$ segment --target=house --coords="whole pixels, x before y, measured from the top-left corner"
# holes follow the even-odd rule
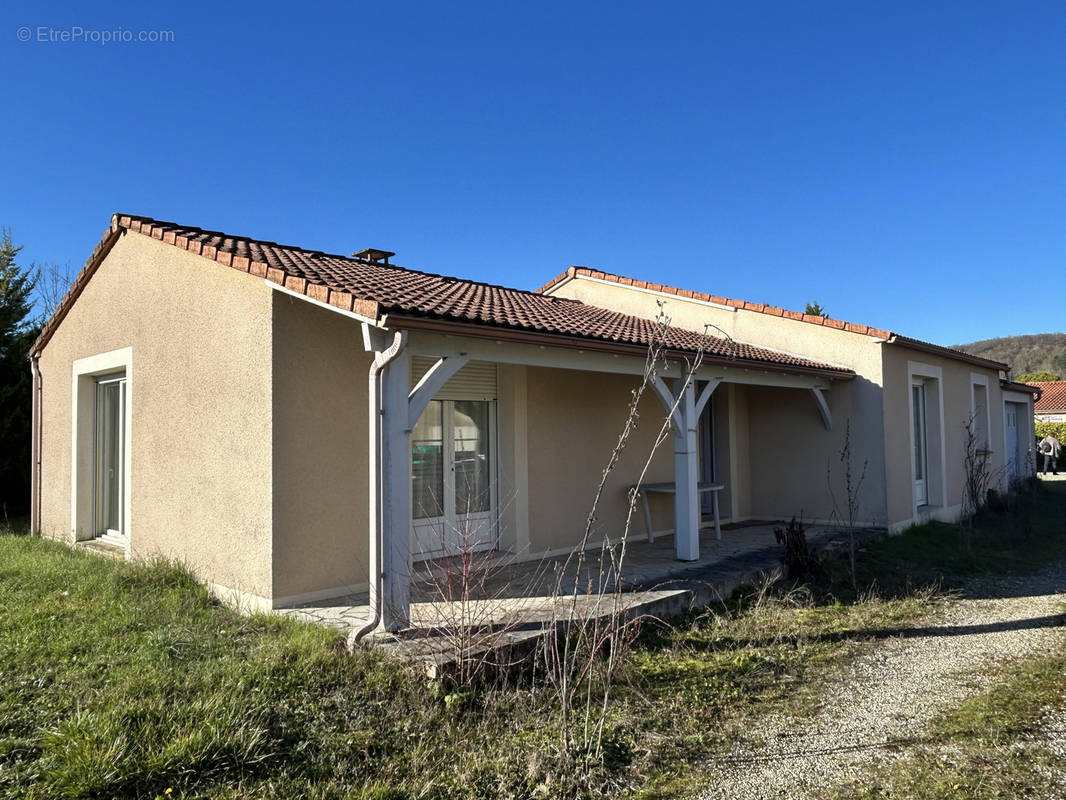
[[[642,382],[650,344],[663,341],[665,360],[639,403],[642,420],[672,419],[673,437],[652,458],[645,481],[664,483],[674,491],[653,495],[647,520],[656,531],[674,536],[674,555],[683,562],[697,558],[710,484],[725,519],[833,518],[835,507],[828,483],[846,436],[866,473],[859,506],[863,521],[897,530],[927,518],[956,518],[962,504],[964,423],[971,418],[1001,484],[1033,471],[1032,389],[1006,379],[1005,365],[886,331],[572,267],[535,293],[396,267],[389,251],[370,249],[340,256],[124,214],[117,215],[31,352],[34,382],[32,527],[47,536],[139,557],[162,555],[180,559],[221,593],[265,610],[368,589],[389,630],[405,626],[410,606],[411,564],[474,547],[531,559],[570,550],[580,540],[596,486],[623,425],[632,391]],[[620,534],[630,493],[660,427],[643,423],[605,484],[594,536]]]
[[[1040,394],[1035,402],[1034,411],[1036,420],[1042,422],[1062,423],[1066,421],[1066,381],[1052,381],[1048,382],[1034,382],[1030,385],[1040,389]]]

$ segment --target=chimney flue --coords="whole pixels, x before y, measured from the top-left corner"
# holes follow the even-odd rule
[[[388,265],[391,257],[395,256],[395,252],[387,251],[374,248],[367,248],[352,253],[351,257],[377,264]]]

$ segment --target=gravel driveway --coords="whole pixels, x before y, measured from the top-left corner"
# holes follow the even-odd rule
[[[838,688],[830,689],[814,719],[767,718],[724,758],[707,765],[707,783],[701,800],[748,798],[806,798],[816,789],[857,777],[875,761],[902,756],[907,740],[923,730],[931,719],[988,685],[986,666],[1057,646],[1066,639],[1066,622],[1060,614],[1066,601],[1066,562],[1030,578],[971,582],[964,597],[900,636],[888,640],[875,651],[856,660]]]

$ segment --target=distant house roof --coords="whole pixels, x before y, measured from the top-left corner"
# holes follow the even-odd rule
[[[1037,387],[1041,390],[1041,395],[1034,405],[1035,411],[1066,411],[1066,381],[1038,382],[1033,381],[1031,385]]]
[[[835,329],[842,330],[933,353],[987,368],[1005,371],[1009,370],[1009,365],[970,354],[956,349],[934,344],[863,324],[851,323],[823,316],[802,313],[764,304],[727,298],[631,278],[581,266],[570,266],[566,272],[560,274],[540,288],[538,292],[547,293],[563,282],[575,277],[583,277],[708,303],[770,315]]]
[[[309,298],[376,321],[388,315],[439,320],[554,337],[556,341],[594,342],[646,349],[656,336],[657,322],[568,299],[419,271],[351,256],[337,255],[132,215],[116,214],[109,229],[34,346],[36,352],[44,347],[118,237],[125,231],[144,235],[278,285]],[[784,353],[669,326],[664,336],[666,350],[678,353],[704,352],[706,360],[720,363],[734,361],[782,370],[813,372],[846,379],[855,376],[851,370]]]

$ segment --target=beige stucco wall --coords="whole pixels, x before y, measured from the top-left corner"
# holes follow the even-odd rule
[[[852,449],[858,466],[868,458],[866,481],[860,498],[861,516],[867,522],[884,525],[887,517],[884,467],[885,432],[882,423],[882,344],[868,336],[747,310],[729,310],[678,296],[668,296],[579,277],[564,283],[551,293],[631,314],[654,318],[661,307],[673,325],[701,332],[705,330],[711,335],[721,337],[723,331],[734,339],[852,369],[859,376],[850,382],[835,381],[826,396],[833,415],[833,430],[827,433],[811,397],[804,391],[753,386],[735,387],[734,426],[739,439],[734,476],[738,498],[737,517],[788,516],[802,512],[809,518],[826,519],[832,510],[826,475],[827,461],[836,457],[843,446],[845,429],[850,421]]]
[[[878,345],[868,336],[749,310],[723,309],[707,303],[672,295],[662,295],[622,285],[591,280],[578,277],[561,284],[551,294],[580,300],[587,303],[646,318],[656,318],[661,304],[672,325],[702,333],[708,323],[716,327],[705,329],[709,335],[721,337],[723,331],[736,340],[853,369],[875,384],[880,384],[881,364]]]
[[[574,546],[580,540],[597,485],[623,427],[632,390],[640,383],[637,376],[530,367],[527,371],[528,465],[530,551],[534,553]],[[593,538],[598,541],[605,533],[616,537],[623,532],[628,505],[625,488],[636,481],[666,414],[660,401],[648,390],[641,400],[639,425],[609,478],[598,509]],[[656,453],[646,481],[653,482],[673,480],[673,443],[669,436]],[[673,509],[671,497],[660,495],[653,498],[653,527],[659,530],[673,527]],[[638,505],[630,535],[644,536],[643,517]]]
[[[519,557],[530,554],[528,468],[529,429],[527,416],[528,402],[528,371],[526,365],[498,364],[497,431],[497,488],[496,495],[499,512],[499,539],[501,548]]]
[[[365,586],[368,555],[368,359],[356,321],[268,288],[265,282],[132,232],[119,240],[43,353],[42,531],[57,538],[71,540],[71,366],[74,360],[131,347],[132,468],[129,530],[133,556],[165,555],[183,560],[207,581],[277,602],[347,593]],[[860,376],[851,382],[834,382],[827,396],[835,427],[828,433],[807,391],[728,383],[719,387],[714,401],[719,477],[727,486],[722,511],[729,517],[827,517],[832,513],[825,468],[838,455],[849,419],[856,466],[869,459],[859,518],[882,525],[912,518],[908,360],[942,368],[949,502],[957,505],[962,491],[962,421],[969,415],[971,372],[983,372],[967,364],[876,342],[864,336],[746,311],[727,311],[673,297],[664,301],[674,324],[700,331],[710,321],[738,339],[850,367]],[[499,373],[499,472],[503,546],[518,554],[571,548],[580,538],[599,478],[621,431],[637,376],[538,367],[502,366]],[[605,488],[592,539],[621,534],[627,510],[626,487],[635,481],[666,412],[650,390],[641,402],[639,426]],[[558,293],[631,313],[654,317],[660,297],[617,286],[575,280]],[[988,369],[993,469],[1003,468],[1003,404],[997,375]],[[646,476],[648,482],[673,480],[673,441],[667,435]],[[653,528],[673,528],[673,499],[653,496]],[[638,508],[632,533],[643,536],[643,520]]]
[[[834,419],[833,431],[827,431],[812,398],[806,390],[759,386],[746,386],[749,422],[750,496],[749,515],[755,518],[825,520],[845,516],[847,507],[843,465],[840,458],[849,419],[853,427],[852,458],[854,482],[858,482],[865,466],[866,476],[859,490],[858,521],[864,524],[885,524],[883,485],[874,476],[880,476],[881,465],[876,457],[872,458],[856,433],[862,426],[854,405],[854,384],[834,384],[826,396]]]
[[[728,445],[723,457],[723,450],[719,450],[719,462],[720,478],[726,486],[724,492],[727,498],[729,515],[737,520],[751,517],[751,458],[749,405],[746,386],[735,384],[724,384],[717,389],[716,395],[725,400],[724,419],[721,406],[716,408],[717,419],[724,424],[715,431],[727,439]]]
[[[991,451],[990,470],[1000,481],[1004,472],[1004,438],[1003,395],[999,385],[999,372],[897,345],[884,347],[885,403],[885,444],[890,524],[897,525],[911,521],[915,516],[913,487],[912,436],[910,404],[911,380],[911,362],[939,368],[942,375],[944,442],[944,472],[947,500],[943,508],[944,516],[955,516],[962,501],[964,482],[965,424],[972,414],[972,374],[983,375],[988,380],[990,419],[989,437]],[[930,498],[931,505],[942,506],[939,498]]]
[[[369,539],[368,524],[369,461],[368,375],[371,359],[363,347],[359,322],[281,292],[273,292],[273,581],[275,606],[290,598],[308,599],[363,590],[367,584]]]
[[[42,440],[41,529],[45,535],[71,541],[72,361],[127,347],[132,348],[131,402],[132,442],[129,533],[133,557],[162,555],[182,560],[207,580],[251,595],[268,596],[271,591],[271,428],[270,291],[263,282],[136,233],[126,233],[116,243],[42,353]]]

